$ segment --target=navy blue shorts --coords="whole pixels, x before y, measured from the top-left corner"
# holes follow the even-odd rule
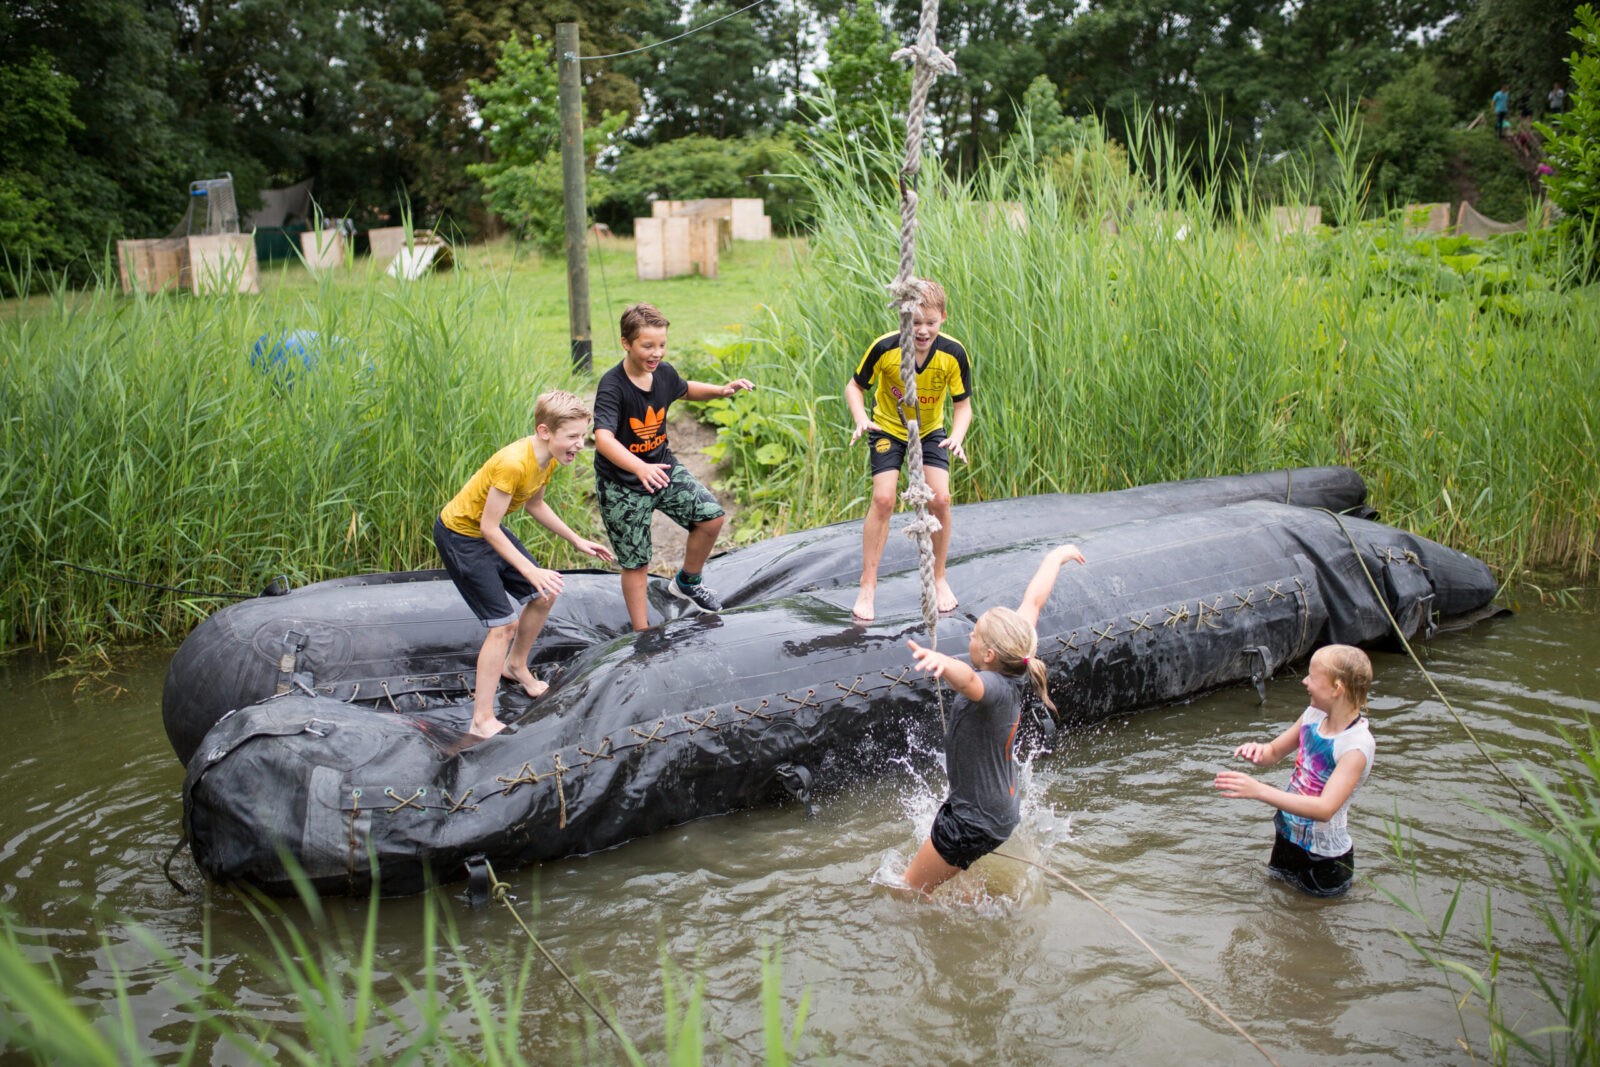
[[[992,852],[1004,844],[1007,838],[997,838],[986,831],[968,824],[953,812],[948,799],[941,807],[933,823],[930,834],[930,841],[935,850],[947,864],[965,870],[979,858]]]
[[[1303,892],[1317,897],[1336,897],[1347,892],[1353,880],[1354,860],[1354,847],[1339,857],[1320,857],[1280,835],[1275,835],[1275,841],[1268,867],[1269,874]]]
[[[528,581],[483,538],[467,537],[448,528],[439,517],[433,525],[433,539],[450,577],[472,611],[489,628],[516,622],[524,605],[536,596],[535,591]],[[502,531],[518,551],[537,566],[537,562],[512,532],[502,526]]]
[[[877,431],[868,431],[868,448],[871,474],[876,475],[888,471],[899,471],[904,465],[908,442]],[[936,429],[929,432],[921,438],[924,467],[932,467],[946,470],[950,469],[950,453],[940,445],[948,437],[943,429]]]

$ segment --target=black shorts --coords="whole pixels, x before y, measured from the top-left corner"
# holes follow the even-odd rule
[[[451,579],[475,615],[489,628],[516,622],[524,605],[536,596],[536,592],[519,571],[508,563],[485,539],[465,536],[449,528],[437,517],[433,529],[433,539]],[[537,566],[537,562],[512,532],[501,528],[514,547]]]
[[[937,813],[930,832],[930,841],[935,850],[947,864],[965,870],[979,858],[992,852],[1005,843],[1006,837],[997,838],[984,830],[970,825],[953,812],[948,799]]]
[[[1280,835],[1276,835],[1268,869],[1272,876],[1307,894],[1320,897],[1336,897],[1347,892],[1353,880],[1354,860],[1354,847],[1339,857],[1319,857]]]
[[[868,446],[871,474],[875,475],[889,471],[899,471],[904,465],[908,442],[877,431],[869,431]],[[949,471],[951,454],[940,446],[947,436],[943,429],[935,429],[921,437],[924,467],[933,467]]]

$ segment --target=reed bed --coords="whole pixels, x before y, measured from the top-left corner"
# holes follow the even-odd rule
[[[560,264],[513,258],[507,245],[466,251],[459,269],[403,286],[374,268],[314,277],[296,265],[265,271],[260,297],[123,296],[112,283],[77,293],[58,287],[49,297],[0,308],[0,646],[23,641],[79,654],[103,654],[108,641],[175,640],[227,599],[201,593],[253,594],[280,573],[295,585],[341,574],[439,566],[429,532],[436,511],[493,450],[529,431],[535,395],[557,386],[592,396],[595,376],[572,372],[567,341],[565,276]],[[720,330],[753,313],[756,285],[793,254],[791,242],[741,247],[723,259],[724,278],[634,282],[631,242],[611,241],[592,260],[597,372],[621,356],[612,337],[620,307],[639,299],[657,300],[689,335]],[[574,528],[598,534],[588,455],[554,480],[548,497]],[[298,330],[308,332],[309,368],[294,350],[281,368],[264,372],[250,363],[258,340],[269,351]],[[570,547],[538,532],[536,549],[558,566],[582,565]],[[107,575],[190,591],[187,595],[115,580]]]
[[[1092,155],[1069,167],[1024,155],[1006,158],[967,182],[923,171],[916,273],[942,281],[951,299],[946,331],[968,344],[976,381],[969,464],[951,479],[958,501],[1057,491],[1107,491],[1153,481],[1298,465],[1349,464],[1362,472],[1385,519],[1483,557],[1510,578],[1530,567],[1555,567],[1584,580],[1600,560],[1600,370],[1600,291],[1576,282],[1586,251],[1550,233],[1493,240],[1410,237],[1398,210],[1359,225],[1281,237],[1222,174],[1197,187],[1168,143],[1149,131],[1128,153],[1144,167],[1090,179]],[[766,346],[749,353],[751,375],[794,385],[758,396],[776,421],[817,429],[804,450],[786,453],[766,493],[789,492],[794,527],[858,516],[868,484],[860,444],[852,455],[842,386],[871,339],[898,327],[884,288],[896,273],[899,221],[891,180],[896,155],[857,143],[818,155],[809,179],[821,221],[808,258],[766,328]],[[1363,176],[1351,171],[1332,183],[1358,206]]]
[[[1098,491],[1169,479],[1338,462],[1361,470],[1385,519],[1487,559],[1507,580],[1544,568],[1587,582],[1600,558],[1600,289],[1581,280],[1595,241],[1574,230],[1477,240],[1408,236],[1401,213],[1363,206],[1358,144],[1347,129],[1332,139],[1343,170],[1328,181],[1340,218],[1374,217],[1335,229],[1280,237],[1238,174],[1190,181],[1197,168],[1148,125],[1122,150],[1093,142],[1047,159],[1023,136],[1010,154],[963,180],[924,170],[916,270],[945,284],[951,299],[948,328],[974,355],[976,421],[953,491],[961,502],[1052,491]],[[534,394],[550,387],[593,388],[568,370],[562,276],[501,255],[406,287],[381,276],[280,274],[262,298],[123,297],[109,288],[53,295],[0,315],[0,640],[92,652],[115,640],[173,640],[224,601],[198,592],[254,592],[280,572],[296,583],[350,572],[435,566],[428,530],[433,513],[490,450],[524,432]],[[871,339],[898,327],[885,295],[898,258],[897,153],[867,138],[817,142],[806,177],[820,223],[805,255],[736,253],[719,279],[635,283],[625,245],[597,258],[596,367],[611,363],[610,326],[623,304],[651,298],[674,319],[675,363],[695,377],[750,375],[759,390],[703,409],[722,429],[715,451],[740,504],[743,539],[860,516],[868,484],[861,444],[852,452],[842,386]],[[261,374],[248,363],[255,341],[297,329],[339,339],[291,378]],[[597,533],[586,460],[551,488],[558,510],[578,528]],[[195,591],[189,596],[115,582],[77,567]],[[580,564],[560,543],[544,546],[556,566]]]

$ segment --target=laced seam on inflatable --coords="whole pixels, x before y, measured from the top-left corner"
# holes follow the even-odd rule
[[[616,755],[612,748],[612,739],[611,735],[606,735],[596,750],[591,751],[579,745],[577,749],[578,753],[587,758],[582,767],[586,768],[599,759],[614,760]]]
[[[768,707],[769,701],[763,697],[755,709],[747,709],[737,704],[733,704],[733,710],[746,716],[744,723],[757,718],[768,722],[772,721],[773,716],[765,713],[764,709]]]
[[[684,722],[690,726],[688,733],[692,735],[704,728],[714,733],[720,734],[721,727],[712,724],[716,714],[715,708],[708,708],[702,718],[698,720],[691,717],[689,713],[684,713],[683,718]]]
[[[636,727],[629,726],[630,732],[641,738],[645,743],[656,741],[664,745],[668,744],[666,738],[659,736],[666,723],[664,719],[657,721],[655,727],[649,734],[645,734]]]
[[[912,684],[906,680],[907,675],[911,673],[911,667],[906,667],[901,669],[899,676],[892,676],[886,671],[880,671],[880,675],[889,680],[891,684],[888,688],[892,691],[895,685],[905,683],[908,687]]]
[[[870,697],[870,691],[862,690],[857,688],[863,680],[863,676],[858,675],[853,683],[848,687],[842,685],[836,681],[834,683],[835,687],[840,690],[843,695],[838,699],[843,700],[845,696],[854,695],[864,697]]]
[[[446,790],[442,791],[443,798],[451,806],[446,809],[446,814],[454,814],[459,811],[478,811],[479,804],[466,804],[476,790],[469,788],[458,801]]]
[[[392,815],[405,808],[412,807],[419,811],[424,810],[423,805],[414,802],[426,795],[426,787],[418,787],[410,797],[402,798],[396,793],[392,787],[385,787],[384,792],[385,796],[399,802],[393,807],[385,809],[385,813]]]
[[[795,704],[793,709],[785,709],[795,713],[801,708],[810,708],[821,709],[821,704],[810,699],[816,695],[816,690],[808,687],[804,697],[798,699],[786,693],[779,694],[782,698]]]
[[[567,804],[564,789],[564,775],[568,768],[563,765],[559,751],[554,754],[553,761],[559,805],[559,812],[558,829],[565,829],[567,825]]]

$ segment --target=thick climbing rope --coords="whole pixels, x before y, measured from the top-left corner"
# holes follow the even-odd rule
[[[922,614],[935,649],[937,645],[937,605],[932,538],[941,525],[927,510],[934,495],[925,478],[920,433],[913,318],[923,299],[922,284],[914,272],[917,195],[915,187],[920,164],[927,96],[936,76],[955,72],[954,62],[936,46],[938,0],[923,0],[915,45],[895,51],[894,60],[910,59],[913,64],[913,82],[908,113],[905,153],[899,181],[901,218],[899,274],[889,288],[895,306],[899,308],[902,394],[899,405],[902,422],[907,431],[908,485],[901,497],[916,509],[916,517],[906,532],[918,545]]]
[[[1260,1052],[1267,1061],[1277,1067],[1279,1063],[1266,1048],[1217,1005],[1197,990],[1133,928],[1102,902],[1070,878],[1051,867],[1002,850],[996,850],[993,855],[1029,866],[1064,884],[1103,912],[1134,938],[1158,963],[1211,1012],[1224,1021]]]

